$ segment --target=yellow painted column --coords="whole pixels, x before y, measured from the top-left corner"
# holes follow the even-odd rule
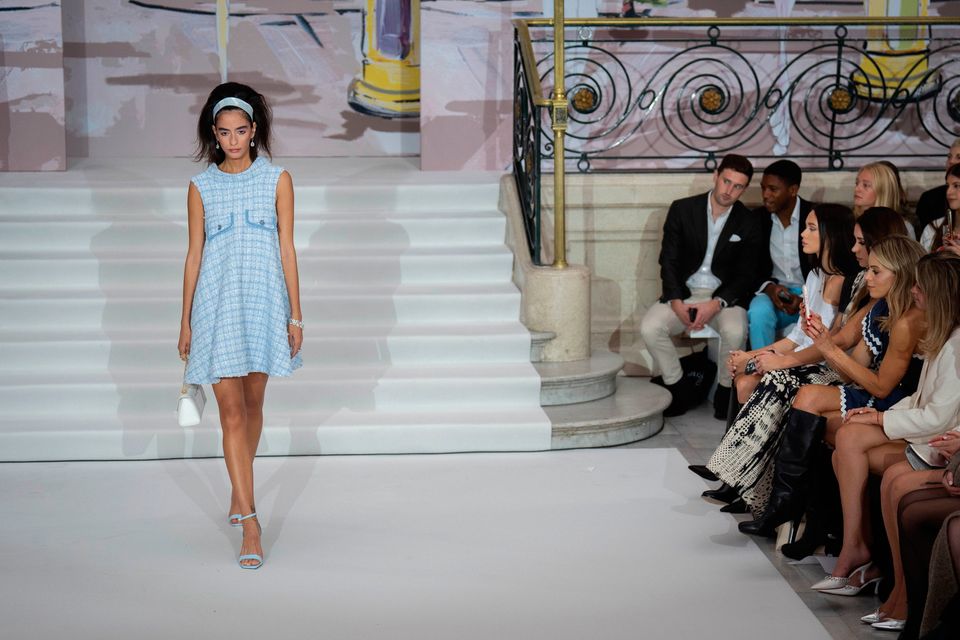
[[[930,87],[923,87],[928,68],[928,45],[925,28],[913,25],[894,26],[871,26],[867,28],[868,37],[867,54],[860,57],[862,72],[858,71],[852,75],[858,96],[873,100],[883,100],[893,98],[898,90],[903,97],[915,91],[922,95],[935,89],[935,79],[926,79]],[[864,0],[867,17],[886,17],[897,18],[926,17],[928,13],[928,0]]]
[[[420,0],[367,0],[363,21],[362,69],[360,75],[351,82],[348,91],[348,102],[353,109],[359,112],[386,118],[418,117],[420,110]]]

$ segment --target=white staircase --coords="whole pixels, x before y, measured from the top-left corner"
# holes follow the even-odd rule
[[[304,367],[289,378],[269,382],[261,455],[531,450],[551,448],[551,424],[540,406],[540,378],[530,362],[531,334],[518,322],[520,295],[511,281],[512,253],[503,245],[505,218],[497,210],[498,176],[436,176],[393,164],[387,172],[345,163],[303,160],[286,163],[296,182],[297,213],[296,232],[305,323]],[[116,459],[219,455],[217,406],[211,399],[200,427],[184,430],[176,426],[174,407],[182,369],[176,352],[185,243],[185,190],[196,164],[175,160],[74,164],[66,174],[0,174],[0,434],[0,460]]]

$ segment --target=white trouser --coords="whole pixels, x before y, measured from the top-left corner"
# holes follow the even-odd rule
[[[687,329],[668,304],[656,302],[650,307],[641,322],[641,334],[645,344],[662,376],[665,384],[673,384],[679,381],[683,374],[679,359],[679,355],[671,337],[682,333]],[[731,387],[731,377],[726,365],[730,351],[741,349],[745,346],[747,333],[747,317],[745,308],[733,306],[721,310],[708,324],[720,335],[719,345],[713,346],[717,339],[709,340],[710,354],[718,364],[718,384],[727,387]],[[696,303],[709,300],[711,292],[707,290],[694,290],[685,303]]]

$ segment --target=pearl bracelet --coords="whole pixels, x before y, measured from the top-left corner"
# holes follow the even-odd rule
[[[299,320],[291,318],[288,320],[288,324],[291,325],[295,326],[301,329],[305,328],[304,327],[304,324],[302,320]]]

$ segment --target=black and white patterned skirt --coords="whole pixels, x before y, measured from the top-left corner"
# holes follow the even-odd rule
[[[839,376],[824,363],[777,370],[764,374],[759,384],[743,406],[707,465],[720,479],[737,490],[755,516],[760,516],[765,509],[771,493],[774,459],[782,438],[782,425],[795,397],[801,386],[814,384],[835,386],[841,383]]]

